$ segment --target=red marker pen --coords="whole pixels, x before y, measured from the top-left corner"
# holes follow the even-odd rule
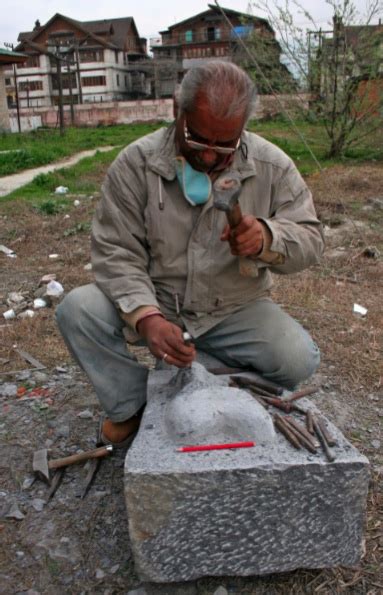
[[[256,442],[250,441],[245,441],[243,442],[232,443],[214,444],[201,445],[187,446],[181,447],[176,450],[179,452],[191,452],[204,451],[226,449],[232,449],[254,447]]]

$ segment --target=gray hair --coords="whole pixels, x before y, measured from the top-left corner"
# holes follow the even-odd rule
[[[188,71],[176,93],[176,98],[180,113],[194,111],[197,97],[201,94],[205,97],[212,112],[218,117],[223,119],[235,116],[245,115],[246,120],[249,118],[255,106],[256,92],[254,83],[244,71],[233,63],[219,60],[214,60],[193,68]]]

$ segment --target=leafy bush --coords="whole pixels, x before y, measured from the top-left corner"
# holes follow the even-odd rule
[[[34,207],[39,213],[47,215],[54,215],[64,210],[65,206],[63,203],[53,199],[48,199],[38,204],[34,204]]]

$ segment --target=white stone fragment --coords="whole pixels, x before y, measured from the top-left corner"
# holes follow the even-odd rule
[[[353,312],[362,316],[362,317],[366,315],[368,311],[368,309],[356,303],[354,303],[353,308]]]
[[[55,194],[66,194],[70,188],[62,186],[57,186],[55,190]]]

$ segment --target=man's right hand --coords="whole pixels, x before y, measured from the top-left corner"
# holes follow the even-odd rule
[[[166,320],[160,316],[150,316],[137,323],[137,329],[140,336],[146,340],[150,351],[157,359],[163,359],[167,363],[181,368],[190,366],[196,356],[195,346],[192,344],[186,345],[183,339],[183,333],[180,327]]]

